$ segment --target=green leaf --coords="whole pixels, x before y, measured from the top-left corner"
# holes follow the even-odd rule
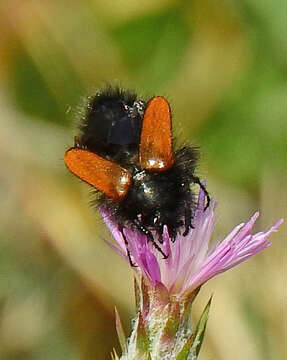
[[[198,287],[197,289],[191,292],[187,293],[185,293],[183,298],[182,301],[184,308],[184,310],[182,318],[182,327],[187,328],[189,328],[191,325],[191,312],[193,303],[197,296],[199,292],[201,287]]]
[[[190,352],[190,355],[195,357],[196,358],[198,356],[204,337],[207,322],[210,308],[212,299],[212,296],[211,296],[202,314],[198,323],[194,334],[194,338]]]
[[[188,358],[189,352],[190,354],[190,349],[193,343],[194,335],[192,334],[185,343],[181,350],[178,354],[176,358],[176,360],[187,360]]]
[[[187,340],[183,346],[181,350],[177,355],[176,360],[186,360],[190,358],[195,359],[196,359],[199,353],[203,340],[207,322],[208,318],[209,311],[211,303],[212,297],[211,297],[206,306],[197,325],[195,332],[192,334],[190,336]]]
[[[119,341],[123,355],[124,354],[127,352],[127,345],[126,338],[122,324],[120,317],[116,308],[115,307],[116,325],[116,330],[118,335]]]

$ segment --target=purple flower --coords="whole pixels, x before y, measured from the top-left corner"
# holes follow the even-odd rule
[[[193,222],[194,227],[187,236],[177,235],[176,240],[172,243],[167,226],[164,227],[162,249],[169,258],[165,259],[149,240],[146,236],[133,229],[127,228],[122,229],[127,241],[132,262],[137,265],[134,270],[147,278],[154,285],[163,284],[170,294],[178,295],[195,290],[211,278],[233,267],[266,248],[270,245],[269,235],[277,229],[284,220],[280,220],[266,232],[258,232],[252,236],[251,231],[260,213],[255,213],[248,222],[237,225],[223,241],[211,244],[211,239],[215,225],[215,211],[217,204],[213,203],[204,211],[205,195],[201,190],[200,192]],[[109,229],[117,244],[108,244],[129,263],[125,241],[119,229],[117,224],[106,210],[102,208],[100,210],[105,223]]]

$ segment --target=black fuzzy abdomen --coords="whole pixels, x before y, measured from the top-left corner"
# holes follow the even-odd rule
[[[120,211],[125,218],[127,215],[131,223],[136,219],[140,218],[141,224],[150,230],[155,230],[161,233],[163,225],[168,225],[172,234],[175,234],[179,228],[183,226],[186,206],[192,207],[192,197],[189,188],[189,183],[183,182],[184,174],[178,169],[175,173],[173,170],[160,173],[150,173],[142,169],[134,173],[133,178],[133,184],[125,200],[120,205]]]
[[[142,213],[153,213],[158,210],[164,208],[173,208],[175,198],[178,194],[180,190],[178,184],[168,177],[166,173],[164,174],[151,174],[144,170],[142,171],[134,176],[133,177],[133,185],[130,191],[129,197],[131,201],[135,204],[138,211]]]

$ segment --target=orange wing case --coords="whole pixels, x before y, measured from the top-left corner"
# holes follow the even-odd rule
[[[139,157],[140,165],[147,170],[156,172],[159,171],[164,171],[173,166],[174,158],[172,147],[171,128],[171,112],[169,104],[163,97],[154,97],[149,102],[145,111],[142,127],[139,151]]]
[[[70,171],[78,177],[105,194],[111,199],[115,201],[120,201],[125,197],[129,189],[131,182],[131,176],[128,171],[117,164],[103,158],[96,154],[84,149],[76,148],[70,148],[65,155],[65,164]]]

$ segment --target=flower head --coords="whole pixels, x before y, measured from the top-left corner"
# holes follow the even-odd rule
[[[211,278],[233,267],[266,248],[270,245],[269,235],[277,229],[284,220],[280,220],[266,232],[259,232],[252,235],[251,231],[260,213],[255,213],[248,222],[237,225],[223,241],[211,244],[211,239],[215,225],[215,212],[217,204],[213,203],[204,211],[205,195],[201,189],[193,222],[194,227],[187,236],[177,235],[175,241],[171,241],[167,226],[164,226],[162,247],[168,259],[163,259],[162,255],[154,246],[148,237],[130,228],[124,228],[123,232],[126,239],[131,257],[136,266],[135,271],[146,277],[154,285],[163,284],[170,294],[178,295],[195,290]],[[115,221],[106,210],[100,209],[105,222],[118,245],[108,244],[128,262],[129,262],[125,240]]]

